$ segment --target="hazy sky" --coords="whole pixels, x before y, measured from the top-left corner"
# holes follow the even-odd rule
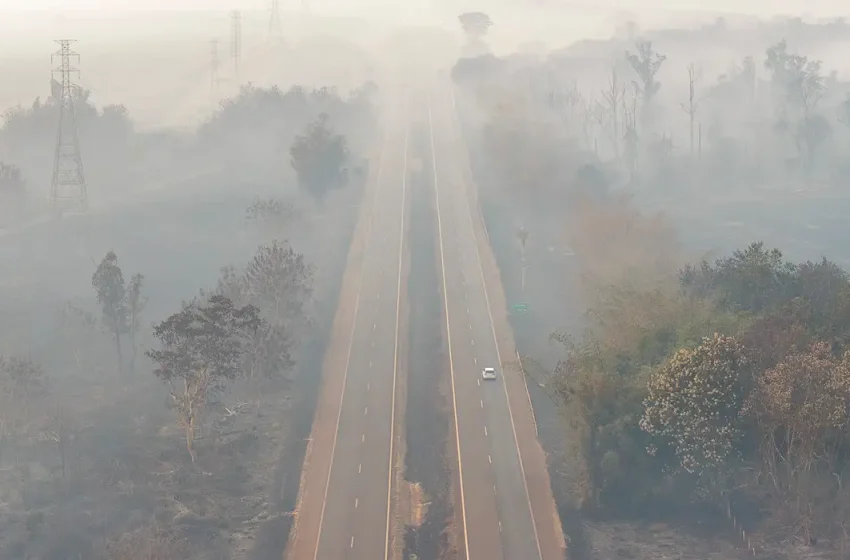
[[[600,0],[571,2],[558,0],[505,0],[487,1],[463,0],[448,2],[444,0],[309,0],[315,11],[354,14],[360,7],[371,11],[378,7],[393,7],[395,12],[401,6],[408,6],[418,10],[433,5],[439,5],[444,9],[446,4],[486,6],[496,4],[511,4],[533,10],[535,6],[548,5],[590,4],[602,8],[633,10],[648,9],[727,11],[733,13],[762,14],[781,13],[808,14],[814,17],[832,17],[850,14],[850,3],[846,0],[747,0],[743,3],[739,0],[652,0]],[[271,5],[271,0],[0,0],[0,11],[17,10],[107,10],[111,12],[129,10],[178,10],[197,9],[201,10],[264,9]],[[301,6],[301,0],[279,0],[281,10],[296,10]]]

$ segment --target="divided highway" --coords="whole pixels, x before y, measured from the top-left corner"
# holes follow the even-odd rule
[[[399,533],[395,505],[403,441],[404,405],[397,396],[405,382],[406,362],[399,341],[406,337],[408,301],[405,287],[409,260],[406,228],[409,107],[397,107],[388,124],[383,150],[369,180],[351,246],[339,304],[323,369],[323,382],[302,477],[298,509],[286,556],[288,560],[401,560],[392,548]],[[516,360],[513,337],[505,316],[505,302],[497,269],[478,209],[477,196],[450,96],[445,88],[442,96],[433,96],[425,114],[432,160],[424,162],[433,173],[439,273],[446,325],[448,362],[434,364],[436,376],[446,366],[451,381],[452,433],[458,460],[454,494],[461,560],[563,560],[564,542],[524,380],[517,374],[505,373],[504,363]],[[490,365],[500,373],[495,381],[482,381],[481,370]]]
[[[324,386],[318,405],[309,452],[305,462],[296,521],[287,557],[295,560],[390,559],[394,516],[392,511],[398,450],[396,391],[401,364],[398,356],[399,334],[407,328],[402,323],[404,301],[402,280],[404,271],[407,153],[408,132],[405,108],[398,108],[399,115],[389,121],[386,139],[374,177],[370,177],[354,236],[323,374]]]

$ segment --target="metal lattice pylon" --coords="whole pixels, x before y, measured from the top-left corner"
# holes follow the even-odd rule
[[[54,158],[54,164],[50,196],[50,200],[55,210],[61,211],[70,207],[85,211],[88,207],[87,190],[83,165],[80,150],[78,133],[76,124],[74,103],[76,90],[71,81],[71,73],[79,73],[79,69],[71,66],[72,56],[79,62],[79,54],[69,49],[74,40],[56,40],[61,48],[51,56],[51,62],[60,57],[60,65],[53,70],[54,79],[53,96],[59,107],[59,119]],[[60,81],[56,82],[55,75],[60,74]]]
[[[213,100],[217,101],[221,79],[219,75],[219,70],[221,66],[221,60],[219,54],[219,39],[212,39],[210,42],[210,62],[211,66],[210,83],[210,94]]]
[[[238,86],[240,83],[239,75],[240,71],[240,65],[242,53],[242,24],[241,13],[237,10],[231,11],[231,55],[233,62],[234,81]]]
[[[282,29],[279,8],[279,0],[271,0],[271,10],[268,30],[270,39],[277,41],[281,39],[282,35]]]

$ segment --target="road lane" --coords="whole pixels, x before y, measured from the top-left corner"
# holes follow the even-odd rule
[[[484,418],[476,419],[486,430],[487,462],[495,493],[496,508],[501,535],[501,555],[505,558],[552,560],[563,557],[563,547],[547,546],[544,557],[538,533],[539,519],[550,519],[543,528],[547,533],[547,545],[562,541],[562,535],[555,535],[558,524],[550,518],[556,513],[542,499],[536,516],[529,491],[528,480],[546,480],[549,501],[554,507],[544,462],[534,462],[534,472],[526,473],[512,407],[513,402],[509,394],[485,280],[471,206],[467,197],[465,159],[458,156],[466,149],[454,133],[450,103],[441,100],[431,105],[431,127],[436,153],[436,189],[440,195],[439,210],[444,227],[452,231],[452,242],[443,243],[446,275],[458,281],[464,290],[459,294],[448,289],[446,303],[450,310],[460,308],[464,311],[465,321],[457,319],[452,328],[466,331],[468,341],[462,353],[471,355],[475,367],[455,375],[456,380],[463,374],[480,378],[481,368],[488,366],[495,367],[499,373],[497,380],[478,383],[478,399],[471,395],[457,401],[458,414],[462,416],[470,409],[481,408]],[[483,453],[479,442],[471,442],[461,434],[461,455],[465,464],[483,464]],[[484,558],[470,543],[469,560]],[[535,438],[535,433],[523,426],[523,437]],[[478,521],[467,515],[467,529]],[[456,344],[456,355],[462,346]]]
[[[442,184],[445,178],[442,166],[446,153],[434,142],[432,118],[429,109],[429,127],[431,131],[432,171],[435,190],[438,227],[438,244],[440,257],[448,343],[449,365],[452,390],[455,431],[459,469],[459,493],[465,560],[513,560],[503,554],[502,530],[497,502],[497,491],[488,439],[493,434],[485,435],[486,415],[483,405],[478,361],[473,351],[474,341],[468,327],[467,284],[463,269],[455,264],[460,232],[447,209],[447,194]]]
[[[368,215],[360,215],[360,240],[355,233],[348,268],[359,268],[359,278],[347,273],[343,289],[355,303],[341,301],[338,319],[343,312],[349,321],[347,331],[336,323],[324,370],[326,389],[314,423],[310,463],[306,462],[294,535],[286,557],[294,560],[387,559],[393,515],[391,509],[393,458],[397,451],[394,444],[398,333],[404,326],[399,324],[400,292],[403,256],[404,209],[406,205],[406,174],[407,128],[405,108],[389,122],[386,144],[372,188],[373,196]],[[333,383],[340,384],[342,389],[333,390]],[[328,428],[330,421],[335,423],[333,431]],[[333,419],[330,410],[337,409]]]
[[[543,559],[563,559],[566,552],[565,537],[552,492],[545,453],[538,439],[536,420],[524,375],[509,373],[503,376],[503,385],[524,479],[525,491],[533,519],[538,549]],[[472,245],[485,300],[487,314],[498,360],[504,369],[507,362],[514,362],[514,356],[519,357],[507,313],[507,303],[501,281],[499,268],[493,252],[478,200],[478,193],[455,107],[451,84],[446,84],[440,91],[446,95],[443,104],[449,121],[445,130],[452,137],[460,179],[463,212],[470,226]]]

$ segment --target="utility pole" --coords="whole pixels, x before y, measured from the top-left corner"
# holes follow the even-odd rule
[[[268,30],[270,39],[277,41],[282,37],[282,32],[279,8],[279,0],[271,0],[271,10]]]
[[[70,46],[75,40],[57,40],[60,50],[51,55],[51,64],[57,56],[61,64],[53,69],[54,81],[53,94],[59,104],[59,121],[55,148],[54,163],[50,195],[50,201],[54,210],[60,213],[70,205],[84,211],[88,209],[87,191],[84,171],[80,150],[74,107],[74,86],[71,81],[71,73],[79,73],[79,69],[71,66],[71,59],[75,57],[78,64],[80,59],[79,54],[71,50]],[[56,83],[55,74],[60,74],[60,81]]]
[[[234,70],[234,80],[238,89],[240,83],[239,76],[239,72],[242,50],[242,39],[241,18],[241,14],[238,10],[234,10],[231,14],[231,56],[233,60]]]

